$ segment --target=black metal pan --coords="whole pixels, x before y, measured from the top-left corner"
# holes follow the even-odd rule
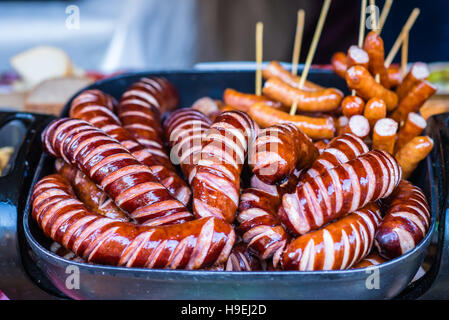
[[[408,285],[416,273],[424,258],[428,247],[431,242],[436,220],[440,214],[443,202],[441,195],[442,175],[441,155],[436,151],[441,143],[433,129],[427,131],[435,140],[436,149],[426,160],[422,162],[412,180],[416,184],[422,188],[429,200],[432,216],[430,231],[425,238],[414,250],[402,256],[376,267],[356,270],[301,272],[229,272],[166,270],[153,270],[95,265],[68,261],[48,251],[50,240],[44,237],[41,231],[31,217],[29,197],[23,212],[23,231],[31,252],[32,259],[48,280],[62,293],[68,297],[78,299],[378,299],[393,298],[404,292],[412,298],[416,291],[416,287]],[[123,75],[96,83],[88,87],[102,90],[118,98],[129,85],[143,76],[164,76],[178,88],[181,99],[180,107],[188,107],[198,98],[205,96],[220,98],[224,89],[230,87],[245,92],[253,91],[254,77],[253,72],[235,71],[181,71],[183,72],[145,73]],[[344,81],[326,70],[312,70],[309,76],[311,80],[323,85],[345,88]],[[53,172],[53,160],[43,154],[36,168],[33,183],[45,175]],[[74,269],[79,276],[79,288],[73,288],[73,277]],[[379,287],[373,281],[373,277],[379,277]],[[69,101],[62,115],[67,116]],[[21,190],[30,195],[30,189]]]

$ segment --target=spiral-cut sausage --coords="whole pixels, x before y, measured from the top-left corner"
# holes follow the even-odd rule
[[[140,226],[100,216],[89,211],[71,192],[69,184],[62,176],[55,174],[43,178],[34,187],[32,199],[33,207],[32,215],[46,235],[84,259],[89,262],[118,266],[152,268],[185,269],[197,269],[223,263],[227,260],[235,240],[235,234],[232,226],[222,220],[211,217],[170,226],[156,227]]]
[[[284,269],[289,270],[309,271],[314,270],[332,270],[347,269],[365,257],[371,250],[374,240],[375,231],[381,220],[379,208],[377,204],[372,203],[318,230],[299,237],[290,243],[283,255],[282,265]]]
[[[186,179],[191,183],[196,173],[196,167],[198,163],[203,143],[205,140],[207,130],[211,127],[211,122],[209,118],[199,111],[191,109],[182,109],[172,112],[164,123],[165,136],[169,143],[171,148],[171,157],[175,163],[179,163],[182,171]]]
[[[352,269],[364,268],[376,265],[381,264],[387,261],[387,260],[382,257],[376,252],[373,252],[371,253],[359,262],[357,264],[353,265]]]
[[[347,133],[332,139],[321,154],[315,161],[306,173],[311,178],[313,178],[320,175],[330,169],[334,167],[352,160],[369,151],[369,149],[365,143],[359,138],[351,134]]]
[[[192,183],[193,193],[193,206],[194,214],[198,217],[214,216],[224,219],[231,223],[234,219],[239,200],[240,186],[240,177],[243,165],[246,157],[249,144],[252,143],[257,133],[257,129],[256,125],[250,117],[245,113],[238,111],[229,111],[219,115],[207,133],[206,140],[203,145],[196,173]]]
[[[406,180],[402,180],[391,196],[385,200],[387,207],[387,211],[383,220],[376,233],[375,244],[380,254],[387,258],[394,258],[410,251],[423,239],[428,231],[430,224],[430,213],[428,204],[425,196],[421,190]]]
[[[373,150],[346,163],[338,165],[312,178],[305,176],[298,185],[294,193],[283,195],[282,204],[278,212],[278,216],[284,225],[292,234],[304,234],[321,226],[343,215],[354,211],[364,206],[368,203],[389,196],[401,179],[401,170],[396,160],[389,154],[383,151]]]
[[[119,207],[139,223],[144,223],[150,225],[159,225],[184,222],[192,219],[192,215],[181,202],[173,198],[165,187],[161,185],[148,167],[140,163],[128,150],[115,140],[87,122],[77,119],[63,118],[50,123],[42,134],[44,149],[53,156],[62,158],[79,169],[109,195]]]
[[[117,113],[124,128],[130,132],[138,142],[147,148],[156,159],[160,163],[169,168],[172,166],[167,153],[163,145],[163,141],[162,136],[163,132],[160,121],[162,114],[168,109],[170,109],[177,104],[177,95],[174,99],[171,88],[172,86],[169,82],[160,78],[143,78],[135,83],[126,91],[123,94],[116,109]]]
[[[301,130],[291,123],[283,123],[261,130],[254,143],[250,148],[249,153],[249,162],[252,167],[253,172],[260,180],[269,184],[274,184],[282,181],[293,173],[294,169],[301,169],[305,167],[309,167],[319,155],[318,149],[315,147],[310,138],[305,135]]]
[[[149,149],[146,148],[136,141],[132,135],[127,130],[122,127],[118,118],[108,106],[102,104],[102,100],[107,100],[108,95],[98,90],[86,90],[77,96],[72,102],[70,110],[70,117],[87,121],[113,138],[117,140],[129,150],[139,161],[148,166],[153,174],[161,184],[165,186],[170,193],[177,199],[186,205],[189,201],[191,196],[191,191],[182,178],[177,175],[176,172],[157,161]],[[100,97],[96,100],[88,97],[92,96]]]
[[[256,253],[258,257],[265,260],[273,257],[273,265],[277,266],[282,253],[286,246],[289,240],[289,236],[281,224],[276,214],[280,204],[280,199],[279,195],[273,195],[259,189],[253,188],[247,188],[241,195],[238,212],[237,220],[240,224],[238,230],[249,249]]]
[[[262,268],[259,260],[249,251],[247,247],[244,243],[240,242],[235,245],[232,250],[226,263],[225,262],[224,270],[229,271],[254,271],[261,270]]]
[[[77,196],[88,208],[98,214],[114,219],[118,219],[124,221],[129,221],[128,216],[119,208],[115,204],[107,195],[107,194],[97,187],[95,183],[91,180],[79,170],[61,159],[56,159],[55,164],[56,172],[69,181]]]

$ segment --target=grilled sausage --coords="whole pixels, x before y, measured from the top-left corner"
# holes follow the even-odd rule
[[[238,212],[237,220],[240,224],[238,230],[249,249],[257,254],[257,256],[263,260],[273,258],[273,264],[277,266],[282,253],[289,240],[289,236],[277,218],[276,213],[280,205],[280,196],[271,194],[259,189],[251,188],[247,188],[241,195]]]
[[[354,115],[362,115],[364,110],[365,103],[360,97],[356,96],[347,96],[342,100],[341,107],[343,115],[347,117],[350,117]]]
[[[172,96],[170,91],[165,87],[160,85],[159,81],[163,81],[156,78],[142,78],[141,80],[133,84],[128,90],[123,93],[116,110],[123,127],[130,132],[137,141],[147,149],[158,162],[168,168],[172,167],[168,154],[164,148],[163,139],[163,132],[161,124],[161,115],[166,110],[171,108],[174,103],[166,100],[166,96]],[[170,84],[166,81],[167,86]]]
[[[352,269],[364,268],[377,265],[386,262],[387,260],[382,257],[376,252],[372,252],[362,260],[353,266]]]
[[[164,130],[166,138],[171,148],[171,157],[176,164],[180,164],[182,172],[190,184],[191,184],[196,172],[196,167],[198,163],[201,151],[202,145],[205,140],[207,131],[211,125],[210,119],[200,112],[192,109],[187,108],[177,110],[171,113],[164,123]]]
[[[234,220],[239,200],[240,186],[240,177],[242,169],[247,153],[249,144],[253,142],[257,133],[257,129],[256,125],[250,117],[245,113],[238,111],[229,111],[219,115],[207,133],[206,140],[203,145],[196,173],[193,179],[192,187],[193,189],[193,206],[194,214],[198,217],[214,216],[224,219],[230,223]]]
[[[349,88],[355,90],[357,94],[361,97],[366,100],[373,98],[378,98],[382,99],[385,103],[389,112],[397,106],[398,101],[398,97],[394,92],[387,89],[380,84],[375,81],[375,80],[368,71],[368,70],[361,66],[353,66],[347,70],[345,77],[347,84]]]
[[[273,100],[281,102],[283,105],[290,106],[296,101],[297,105],[297,110],[307,112],[327,112],[336,110],[340,105],[343,98],[343,94],[340,90],[333,88],[328,88],[318,91],[308,91],[293,87],[283,82],[277,78],[270,78],[265,83],[262,91],[264,95]]]
[[[345,78],[345,74],[348,68],[347,63],[347,57],[345,53],[343,52],[338,52],[334,53],[331,59],[331,63],[333,71],[339,76],[342,78]]]
[[[223,94],[223,101],[225,105],[230,106],[236,110],[242,111],[244,112],[248,112],[250,107],[255,103],[260,102],[264,103],[267,105],[276,109],[282,109],[282,104],[279,102],[271,100],[264,96],[260,96],[253,94],[248,94],[239,92],[233,89],[227,88]]]
[[[429,68],[428,68],[427,64],[420,62],[415,62],[411,67],[409,71],[404,78],[400,85],[397,87],[396,92],[400,102],[404,96],[408,93],[410,89],[423,80],[427,79],[430,74]]]
[[[413,138],[420,135],[426,127],[427,123],[425,119],[418,114],[411,111],[407,116],[404,125],[400,129],[398,133],[398,137],[397,142],[395,148],[397,152],[400,149]]]
[[[363,49],[355,45],[353,45],[348,49],[347,58],[347,68],[349,68],[355,65],[360,65],[366,68],[368,68],[370,61],[370,59],[368,53]]]
[[[362,115],[354,115],[349,118],[348,123],[343,131],[346,133],[349,133],[362,139],[368,136],[370,132],[370,127],[368,119],[366,118]]]
[[[364,206],[368,203],[389,196],[401,179],[401,170],[395,159],[388,153],[381,151],[374,150],[366,153],[357,158],[328,170],[318,176],[311,178],[307,176],[302,179],[293,193],[283,195],[282,204],[278,212],[278,216],[283,224],[291,233],[301,235],[317,228],[343,215],[354,211]]]
[[[384,118],[377,121],[375,125],[373,130],[372,143],[372,149],[382,150],[387,152],[393,154],[396,141],[398,125],[397,122],[390,118]]]
[[[298,87],[300,80],[300,76],[295,76],[290,72],[286,70],[276,61],[272,61],[262,70],[262,75],[266,80],[272,78],[277,78],[289,85],[293,87]],[[310,81],[306,80],[304,84],[302,89],[308,91],[319,91],[324,89],[324,87]]]
[[[389,79],[387,70],[384,64],[384,44],[382,39],[376,31],[371,31],[366,35],[363,47],[364,51],[368,54],[369,58],[369,64],[368,69],[373,76],[379,75],[380,79],[380,83],[386,88],[389,89],[391,86]]]
[[[185,205],[189,203],[191,195],[191,191],[182,178],[177,175],[176,172],[162,164],[154,157],[150,149],[144,147],[125,129],[121,125],[119,120],[108,106],[101,103],[101,100],[107,100],[104,98],[93,99],[92,96],[100,97],[108,95],[98,90],[87,90],[78,95],[72,102],[70,110],[70,117],[87,121],[110,136],[115,139],[128,149],[132,155],[136,157],[140,162],[148,166],[158,182],[165,186],[172,196],[173,196]]]
[[[134,224],[104,217],[91,212],[69,191],[69,183],[61,176],[56,174],[45,177],[38,182],[34,188],[32,198],[33,208],[32,215],[46,235],[88,262],[118,266],[149,268],[188,269],[196,269],[203,268],[216,264],[224,263],[227,259],[235,241],[235,233],[231,225],[219,219],[211,217],[169,226],[158,227],[138,226]]]
[[[375,128],[374,127],[377,121],[387,116],[387,108],[385,103],[382,99],[376,98],[372,98],[367,101],[364,111],[364,116],[367,118],[371,128]]]
[[[380,254],[384,257],[391,259],[411,251],[425,236],[429,229],[430,221],[430,213],[428,204],[425,196],[421,190],[406,180],[402,180],[393,193],[385,202],[388,208],[384,218],[376,233],[375,244]]]
[[[252,105],[249,111],[249,114],[256,123],[263,128],[269,127],[280,123],[291,122],[312,139],[328,139],[333,137],[335,133],[335,125],[332,117],[314,117],[299,115],[294,115],[292,116],[285,112],[270,107],[263,103],[257,103]]]
[[[229,271],[257,271],[262,269],[260,262],[248,249],[244,243],[240,242],[235,245],[232,249],[228,259],[225,263],[224,270]]]
[[[287,270],[312,271],[313,270],[332,270],[347,269],[365,257],[370,251],[373,245],[375,232],[381,220],[379,207],[376,203],[372,203],[322,228],[299,237],[289,244],[283,255],[282,264],[283,268]]]
[[[72,187],[77,196],[91,211],[109,218],[116,219],[123,221],[129,221],[128,216],[119,208],[115,204],[107,195],[107,194],[97,187],[95,183],[91,180],[79,170],[67,163],[61,159],[56,159],[55,164],[56,172],[63,176],[66,180],[70,181]]]
[[[408,179],[420,162],[429,154],[433,147],[434,143],[430,137],[426,136],[417,136],[412,139],[397,151],[395,157],[402,169],[404,179]]]
[[[128,150],[108,135],[84,121],[76,119],[62,118],[49,124],[42,134],[43,148],[52,156],[62,158],[68,163],[78,168],[112,198],[119,208],[128,214],[139,223],[151,225],[158,225],[184,222],[192,219],[192,215],[181,202],[173,198],[165,187],[161,185],[148,167],[142,164],[130,154]]]
[[[274,184],[284,180],[293,173],[294,169],[301,169],[305,167],[309,167],[319,154],[317,149],[309,138],[299,129],[291,123],[283,123],[261,130],[254,143],[250,148],[249,153],[250,164],[255,175],[264,182],[270,184]]]

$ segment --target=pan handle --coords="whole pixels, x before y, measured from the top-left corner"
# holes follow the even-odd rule
[[[396,298],[399,299],[445,299],[449,298],[449,199],[448,195],[449,181],[449,147],[449,113],[432,116],[428,119],[427,132],[434,140],[435,146],[431,154],[430,159],[433,170],[434,184],[436,199],[437,224],[433,242],[436,242],[436,251],[433,257],[433,262],[431,267],[424,276],[411,284]]]
[[[14,147],[15,149],[12,167],[5,176],[0,177],[0,275],[0,289],[11,299],[35,299],[52,298],[47,293],[39,288],[29,277],[22,258],[26,243],[23,234],[22,220],[24,207],[31,184],[34,172],[37,166],[42,153],[40,138],[41,133],[49,122],[55,118],[52,116],[27,113],[7,112],[0,112],[0,129],[16,119],[25,132],[23,136],[17,137]]]

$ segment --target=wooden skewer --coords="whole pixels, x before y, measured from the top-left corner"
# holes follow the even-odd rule
[[[408,54],[408,50],[409,34],[407,33],[402,43],[401,54],[401,68],[402,78],[404,78],[406,74],[407,68]]]
[[[303,9],[299,9],[297,13],[297,23],[295,37],[293,53],[292,60],[292,68],[291,72],[295,77],[297,74],[297,72],[300,54],[302,41],[304,26],[305,11]]]
[[[313,57],[315,53],[316,49],[322,30],[328,11],[331,1],[332,0],[325,0],[325,1],[322,7],[318,22],[307,57],[306,59],[304,68],[302,72],[298,87],[300,89],[302,89],[306,79],[307,79],[308,74]],[[294,115],[296,113],[297,105],[296,100],[292,106],[290,110],[290,115]]]
[[[367,0],[362,0],[361,3],[361,12],[360,19],[359,32],[358,45],[361,49],[363,45],[363,43],[365,30],[365,26],[366,8]]]
[[[372,23],[373,29],[377,34],[378,32],[378,25],[376,11],[375,0],[370,0],[371,21]]]
[[[417,18],[420,12],[419,8],[415,8],[410,15],[408,19],[402,29],[398,37],[393,45],[393,46],[385,60],[385,67],[388,68],[391,64],[401,45],[404,39],[404,38],[409,32]]]
[[[379,19],[378,28],[378,34],[380,34],[382,30],[385,23],[387,17],[391,8],[393,1],[394,0],[386,0],[385,4],[384,5]]]
[[[359,32],[358,45],[361,49],[363,46],[364,37],[365,29],[365,24],[366,10],[367,0],[361,0],[361,10],[360,19]],[[356,91],[352,89],[351,93],[352,97],[356,95]]]
[[[255,94],[259,96],[261,95],[262,89],[262,61],[263,39],[263,23],[261,22],[257,22],[256,25],[256,69],[255,90]]]

